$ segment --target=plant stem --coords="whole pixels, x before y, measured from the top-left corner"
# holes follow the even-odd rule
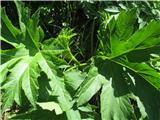
[[[93,23],[91,33],[91,55],[93,55],[93,45],[94,39],[93,41],[94,33],[95,22],[95,18],[93,21]]]
[[[67,49],[69,52],[69,54],[72,60],[79,65],[80,65],[79,61],[75,58],[76,57],[72,55],[74,54],[71,53],[69,46]]]

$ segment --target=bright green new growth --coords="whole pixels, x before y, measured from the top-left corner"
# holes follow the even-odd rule
[[[135,28],[135,24],[137,24],[136,10],[132,9],[127,11],[123,11],[117,16],[102,22],[98,32],[99,43],[100,42],[97,54],[92,59],[92,63],[88,64],[82,71],[78,70],[80,63],[71,52],[70,47],[73,37],[77,34],[73,33],[73,29],[66,28],[62,30],[56,38],[51,38],[42,42],[44,38],[44,33],[42,29],[38,24],[39,20],[39,9],[32,15],[30,14],[30,10],[23,5],[23,2],[15,2],[18,13],[20,29],[16,28],[11,22],[7,16],[4,8],[1,8],[2,23],[1,36],[0,35],[1,40],[13,46],[13,49],[5,50],[1,50],[1,54],[0,79],[2,94],[2,112],[13,106],[14,102],[20,106],[22,106],[28,102],[30,103],[30,108],[27,113],[16,114],[12,116],[13,119],[50,120],[48,119],[73,120],[131,120],[141,119],[158,120],[160,116],[159,110],[160,106],[159,98],[160,100],[160,73],[149,64],[150,54],[159,53],[160,51],[160,21],[152,21],[147,25],[141,29]],[[98,94],[100,93],[99,104],[95,108],[89,101]],[[138,108],[135,109],[132,102],[136,103]],[[42,100],[41,95],[45,95],[45,100]],[[70,64],[71,60],[74,64],[74,67]],[[94,110],[99,109],[100,114]],[[72,68],[66,71],[67,67]]]

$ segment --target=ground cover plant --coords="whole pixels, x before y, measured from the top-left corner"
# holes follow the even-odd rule
[[[16,1],[14,2],[4,2],[4,7],[1,7],[1,53],[0,80],[1,88],[1,117],[5,120],[9,119],[30,120],[160,120],[160,31],[160,6],[159,2],[134,2],[97,2],[62,2],[45,2],[41,4],[40,2],[26,2]],[[10,10],[6,9],[11,5],[16,7]],[[15,9],[14,16],[9,12]],[[35,8],[32,6],[39,4]],[[18,19],[11,19],[12,17]]]

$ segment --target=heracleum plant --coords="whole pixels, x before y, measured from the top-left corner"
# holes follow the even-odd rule
[[[99,46],[97,49],[96,54],[84,63],[79,62],[72,53],[70,48],[75,36],[74,30],[69,28],[63,28],[57,37],[44,40],[44,33],[42,29],[39,25],[39,18],[40,8],[32,16],[30,9],[24,6],[23,2],[17,1],[16,4],[19,21],[19,28],[14,26],[9,19],[5,11],[5,8],[1,8],[1,33],[0,40],[9,44],[14,47],[10,49],[1,50],[1,57],[0,76],[2,104],[2,113],[4,113],[15,106],[18,112],[12,111],[8,113],[8,119],[31,120],[160,120],[160,91],[159,93],[160,85],[159,57],[160,51],[160,21],[153,20],[143,27],[139,29],[139,24],[137,20],[137,10],[135,9],[125,10],[113,16],[108,16],[105,12],[102,16],[102,21],[98,31],[98,40]],[[99,105],[94,105],[89,101],[95,97],[100,99],[96,101]]]

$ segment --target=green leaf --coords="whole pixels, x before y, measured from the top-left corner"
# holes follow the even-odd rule
[[[114,92],[115,92],[114,87],[113,89],[111,81],[106,82],[103,86],[101,96],[101,114],[102,120],[126,120],[133,119],[133,110],[129,99],[126,95],[120,96],[116,96]]]
[[[50,39],[45,41],[43,44],[43,49],[50,50],[67,50],[69,46],[71,43],[71,38],[72,38],[77,34],[73,33],[73,29],[71,29],[65,28],[67,29],[62,29],[57,38],[53,39],[53,38]]]
[[[70,92],[72,93],[76,91],[84,80],[86,76],[86,74],[81,72],[82,71],[75,70],[71,70],[73,71],[68,71],[64,73],[64,80],[66,87],[70,90],[72,90]]]
[[[0,40],[4,40],[6,41],[4,42],[9,41],[7,42],[14,46],[18,46],[16,45],[18,44],[22,41],[19,39],[18,39],[20,35],[20,30],[19,30],[15,27],[14,27],[6,14],[5,9],[6,8],[1,8],[1,37],[4,38]]]
[[[41,56],[41,60],[39,62],[40,68],[41,66],[42,72],[43,70],[45,74],[46,72],[46,74],[51,81],[50,83],[51,87],[53,90],[53,91],[52,95],[57,96],[57,98],[61,108],[62,108],[62,110],[66,112],[67,116],[68,119],[73,120],[75,119],[80,120],[80,115],[78,111],[73,109],[72,108],[73,104],[72,99],[69,94],[65,89],[64,85],[64,81],[62,81],[62,79],[55,75],[57,74],[53,71],[53,70],[51,65],[49,64],[48,63],[43,56],[42,54]]]
[[[159,79],[160,77],[160,73],[159,73],[155,70],[145,63],[132,63],[126,60],[122,60],[122,59],[120,60],[112,60],[115,62],[129,69],[134,72],[140,76],[145,80],[147,81],[152,85],[159,90],[160,88],[160,83]]]
[[[2,89],[5,89],[6,94],[4,94],[3,99],[4,97],[3,102],[4,105],[3,110],[4,110],[9,107],[11,107],[12,103],[13,105],[14,99],[20,106],[21,102],[21,89],[22,79],[22,75],[27,67],[27,65],[25,61],[24,60],[20,61],[11,71],[11,74],[9,75],[5,84],[3,86],[2,84]],[[21,71],[19,71],[20,69],[18,68],[21,68]]]
[[[6,108],[11,107],[14,101],[20,105],[21,105],[21,99],[22,101],[21,95],[22,87],[28,99],[35,108],[36,106],[37,96],[38,90],[37,79],[39,75],[40,71],[37,63],[38,59],[35,55],[37,51],[37,47],[32,39],[27,29],[26,32],[25,36],[21,36],[21,42],[20,40],[15,37],[13,38],[13,41],[8,41],[13,43],[15,42],[14,40],[19,40],[18,42],[20,42],[19,46],[15,46],[16,48],[12,50],[1,50],[2,53],[1,54],[3,57],[2,62],[11,62],[11,64],[14,64],[13,60],[19,59],[20,60],[10,71],[10,75],[6,77],[6,81],[3,80],[2,81],[4,81],[4,86],[3,84],[2,89],[4,89],[6,93],[3,98],[3,110],[8,109]],[[1,79],[4,79],[4,76],[6,76],[8,68],[5,68],[5,72],[3,74],[3,78]],[[2,33],[2,37],[7,36],[7,32],[6,31],[3,35]],[[34,54],[35,56],[32,57],[28,55],[32,55]],[[2,16],[2,18],[7,18],[6,16]],[[6,25],[9,23],[5,22],[4,25]],[[27,49],[23,48],[25,47],[29,49]],[[21,71],[21,72],[18,71],[22,70]],[[23,33],[18,33],[21,34]]]
[[[92,67],[89,71],[87,79],[85,79],[83,83],[81,85],[77,93],[76,94],[77,98],[78,96],[77,101],[77,105],[79,106],[89,101],[100,89],[102,85],[105,80],[105,77],[101,76],[103,75],[98,74],[98,69],[96,67]]]
[[[1,88],[4,92],[4,94],[2,98],[3,102],[3,111],[12,106],[15,100],[18,105],[22,105],[22,95],[24,94],[35,109],[36,107],[36,103],[38,98],[39,92],[38,76],[42,70],[47,75],[50,80],[50,86],[52,90],[51,95],[57,97],[58,103],[62,109],[62,110],[66,112],[68,119],[73,120],[78,119],[76,120],[81,120],[80,114],[77,108],[73,108],[73,104],[75,103],[68,92],[65,88],[64,79],[57,76],[57,71],[60,76],[61,72],[58,70],[60,66],[68,64],[59,56],[61,52],[57,51],[63,48],[64,52],[66,48],[68,53],[73,59],[74,57],[69,48],[70,42],[71,44],[71,39],[75,34],[72,33],[73,29],[63,29],[58,36],[54,42],[50,45],[46,46],[45,47],[46,43],[42,44],[42,48],[39,46],[44,36],[43,31],[38,25],[39,17],[39,9],[30,17],[29,9],[24,7],[24,4],[21,2],[15,2],[18,12],[19,18],[19,22],[21,30],[16,29],[9,20],[3,8],[2,18],[4,22],[2,27],[3,30],[7,29],[8,31],[3,32],[2,37],[4,41],[13,44],[18,44],[14,49],[10,50],[1,50],[1,54],[3,57],[3,63],[1,66],[0,74],[2,74],[0,83],[4,83]],[[7,36],[11,36],[13,38],[4,38]],[[3,26],[7,26],[7,28],[3,27]],[[7,34],[11,32],[13,34]],[[17,39],[17,35],[19,35],[18,37]],[[6,74],[9,73],[9,75]]]
[[[56,115],[60,114],[64,113],[63,112],[58,104],[54,102],[44,102],[38,103],[40,102],[36,103],[43,109],[50,110],[50,111],[55,110]]]
[[[149,54],[151,53],[158,52],[158,47],[156,46],[160,46],[160,35],[158,31],[160,31],[160,21],[151,21],[148,25],[144,27],[139,30],[133,30],[134,24],[136,20],[136,13],[134,9],[133,10],[125,11],[121,12],[117,18],[117,19],[113,17],[107,24],[107,28],[111,31],[110,32],[108,36],[109,42],[102,42],[110,49],[107,51],[107,55],[103,50],[102,52],[107,56],[103,56],[104,59],[107,59],[129,69],[133,71],[151,84],[156,88],[159,89],[160,85],[159,78],[159,73],[144,63],[142,65],[142,62],[146,62],[143,60],[149,60]],[[127,60],[129,57],[129,61],[123,61],[121,61],[121,59],[125,57]],[[141,59],[140,56],[140,52],[141,52],[145,55],[141,55],[146,58]],[[152,52],[144,52],[145,49],[151,50],[151,51]],[[156,48],[152,50],[149,48]],[[122,36],[128,36],[126,37],[122,38],[124,37]],[[131,60],[134,59],[138,61]],[[138,62],[141,61],[140,63],[135,63]],[[130,61],[134,61],[133,63],[131,62]],[[128,30],[127,26],[129,26]]]
[[[21,29],[21,31],[25,32],[26,26],[28,24],[31,12],[29,8],[25,7],[24,3],[21,1],[14,1],[16,6],[19,20],[19,24]]]
[[[115,28],[115,32],[113,33],[111,33],[111,35],[114,34],[116,34],[118,38],[118,40],[125,40],[129,38],[133,33],[135,28],[134,28],[135,26],[134,25],[136,21],[136,9],[130,9],[132,10],[125,11],[121,11],[116,21],[116,24],[114,30]],[[111,43],[111,45],[113,41],[112,39]],[[114,46],[114,43],[113,44]]]
[[[37,48],[39,47],[39,40],[41,41],[43,39],[43,30],[38,26],[39,20],[39,8],[31,17],[29,8],[25,7],[23,2],[19,1],[15,1],[15,3],[16,5],[19,18],[19,22],[22,33],[23,31],[24,36],[26,35],[26,31],[28,31],[27,33],[29,34],[31,41],[30,40],[26,40],[32,43],[32,41]],[[41,34],[42,32],[42,35],[39,34]]]
[[[54,111],[47,110],[45,109],[40,109],[40,108],[36,110],[31,110],[25,113],[15,114],[11,115],[9,118],[9,119],[14,120],[56,120],[60,119],[63,120],[67,120],[66,116],[64,115],[66,114],[56,115]]]
[[[119,65],[109,60],[95,59],[95,64],[99,69],[98,68],[99,73],[103,75],[107,79],[104,84],[102,88],[102,90],[100,98],[101,116],[102,120],[114,119],[119,120],[123,119],[126,120],[131,119],[135,119],[133,110],[132,105],[130,102],[129,96],[130,92],[128,88],[128,85],[126,79],[126,74],[122,66]]]
[[[29,100],[33,106],[36,106],[35,102],[37,101],[38,90],[37,79],[39,75],[40,71],[37,63],[38,59],[37,56],[36,58],[36,53],[38,49],[38,43],[35,42],[40,38],[34,37],[33,32],[29,31],[33,29],[35,33],[39,32],[37,27],[38,21],[34,21],[35,20],[37,19],[38,13],[35,13],[31,19],[30,20],[29,10],[24,8],[24,6],[21,2],[17,2],[17,8],[19,16],[19,20],[21,29],[21,31],[14,27],[8,18],[6,14],[4,9],[2,9],[2,18],[4,22],[2,26],[2,31],[6,29],[11,31],[5,31],[2,35],[3,39],[6,36],[12,36],[12,38],[5,39],[12,43],[16,42],[17,43],[22,43],[20,44],[19,44],[18,48],[11,50],[2,51],[1,55],[2,55],[5,62],[14,59],[22,59],[21,61],[16,64],[10,72],[11,72],[8,79],[2,88],[3,89],[5,89],[7,94],[4,95],[6,99],[4,99],[4,106],[8,106],[3,108],[5,109],[11,106],[15,99],[16,103],[21,104],[21,92],[23,87],[24,92]],[[27,55],[35,55],[33,58]],[[19,46],[25,46],[27,49],[24,48]],[[12,35],[6,33],[9,33],[12,32]],[[23,19],[23,17],[27,18],[29,19]],[[19,70],[23,70],[20,73]],[[22,36],[17,36],[20,34]],[[22,33],[23,34],[25,35],[23,37]],[[18,39],[21,37],[21,40]],[[31,22],[33,21],[35,22],[36,23]]]
[[[80,64],[78,60],[74,57],[69,47],[71,46],[69,45],[73,42],[72,41],[71,42],[72,38],[77,34],[73,33],[73,29],[65,28],[66,29],[62,29],[57,38],[53,38],[46,40],[45,41],[43,44],[42,48],[46,50],[51,52],[51,51],[58,54],[59,55],[63,56],[70,61],[71,60],[72,60],[78,64]]]
[[[15,59],[11,60],[7,62],[2,65],[1,64],[0,71],[1,74],[0,79],[0,84],[4,82],[6,80],[7,72],[8,74],[10,67],[11,69],[11,66],[15,64],[19,59]]]
[[[133,9],[128,11],[122,11],[119,16],[115,16],[111,18],[106,22],[104,21],[99,30],[99,41],[100,39],[99,53],[98,54],[103,56],[95,57],[95,62],[98,69],[99,73],[106,77],[109,81],[103,86],[101,96],[101,111],[102,119],[106,120],[111,119],[115,119],[117,120],[122,119],[126,120],[131,119],[159,119],[159,110],[156,109],[159,108],[159,104],[158,100],[160,96],[159,94],[160,82],[159,80],[160,76],[159,71],[154,69],[154,67],[149,65],[150,59],[150,54],[159,54],[160,38],[160,33],[159,35],[160,27],[160,20],[152,21],[145,26],[138,30],[138,23],[136,26],[136,13]],[[133,103],[133,109],[129,97],[130,93],[136,96],[134,99],[137,103],[135,107]],[[138,115],[137,114],[137,108],[139,108]],[[155,110],[153,113],[153,109]]]
[[[94,111],[96,107],[94,105],[86,104],[77,108],[80,110],[82,120],[96,120],[94,119],[99,120],[100,120],[100,118],[99,114]],[[95,108],[94,109],[94,107],[95,107]]]
[[[160,45],[160,39],[159,41],[160,36],[158,32],[156,32],[160,30],[160,21],[153,21],[151,22],[145,27],[134,33],[127,41],[127,42],[121,44],[121,42],[118,46],[120,49],[119,53],[116,48],[112,48],[114,49],[113,56],[118,56],[123,54],[126,53],[130,52],[134,50],[141,49],[145,49],[159,45]],[[148,42],[149,41],[151,42]]]
[[[40,13],[39,8],[31,17],[31,12],[29,8],[25,7],[24,3],[20,1],[15,1],[15,3],[16,5],[19,18],[19,22],[21,30],[21,32],[22,30],[24,34],[27,28],[28,29],[32,39],[33,39],[35,44],[36,44],[37,48],[39,45],[39,43],[37,42],[42,41],[43,37],[44,39],[44,34],[42,29],[39,25],[38,27],[39,19],[39,11]]]
[[[145,27],[136,32],[127,40],[125,41],[127,42],[121,42],[121,41],[117,43],[114,43],[114,47],[112,47],[112,58],[115,57],[120,56],[120,55],[128,53],[135,50],[141,49],[145,49],[159,45],[160,45],[160,39],[159,41],[160,36],[158,32],[156,32],[160,30],[160,21],[153,21],[151,22]],[[151,42],[148,42],[149,41]]]
[[[23,75],[22,87],[24,91],[26,96],[27,96],[28,99],[34,107],[35,105],[36,107],[35,102],[37,101],[38,93],[38,89],[39,87],[37,79],[40,74],[40,70],[38,66],[38,63],[36,63],[39,58],[36,56],[32,58],[31,59],[29,62],[28,68],[27,68],[25,73]]]
[[[142,79],[141,78],[141,77],[134,75],[134,78],[132,73],[131,75],[130,73],[130,90],[135,96],[135,98],[137,102],[137,104],[141,113],[141,117],[143,118],[147,118],[152,120],[153,119],[158,120],[160,117],[160,110],[159,112],[160,105],[159,101],[160,97],[160,92],[155,89],[154,88],[152,85]]]
[[[10,70],[11,74],[7,77],[7,80],[3,86],[2,84],[2,89],[5,89],[6,94],[3,96],[5,96],[4,103],[4,109],[11,106],[12,105],[14,100],[20,105],[21,105],[21,95],[22,87],[28,99],[34,107],[36,104],[38,92],[37,89],[38,91],[37,79],[40,72],[37,66],[39,65],[32,59],[36,59],[37,58],[23,57],[25,58],[19,61],[21,62],[19,62]]]
[[[136,30],[136,28],[134,25],[136,22],[137,16],[136,18],[136,13],[135,9],[131,9],[133,10],[123,11],[121,12],[117,18],[115,17],[113,17],[110,21],[108,20],[107,24],[107,28],[110,31],[107,36],[109,42],[104,43],[106,42],[103,40],[102,40],[104,45],[102,46],[106,47],[106,46],[110,49],[106,52],[108,53],[108,57],[113,58],[118,57],[124,54],[126,54],[135,50],[141,50],[146,49],[157,46],[160,46],[160,35],[158,31],[160,31],[160,21],[151,21],[148,25],[144,27],[139,30]],[[106,28],[102,27],[105,29],[106,29]]]
[[[19,58],[19,59],[24,57],[25,56],[29,55],[28,54],[28,50],[26,50],[23,46],[21,47],[20,45],[20,47],[12,49],[6,50],[0,50],[1,54],[1,64],[5,63],[6,62],[11,59],[14,59]]]

